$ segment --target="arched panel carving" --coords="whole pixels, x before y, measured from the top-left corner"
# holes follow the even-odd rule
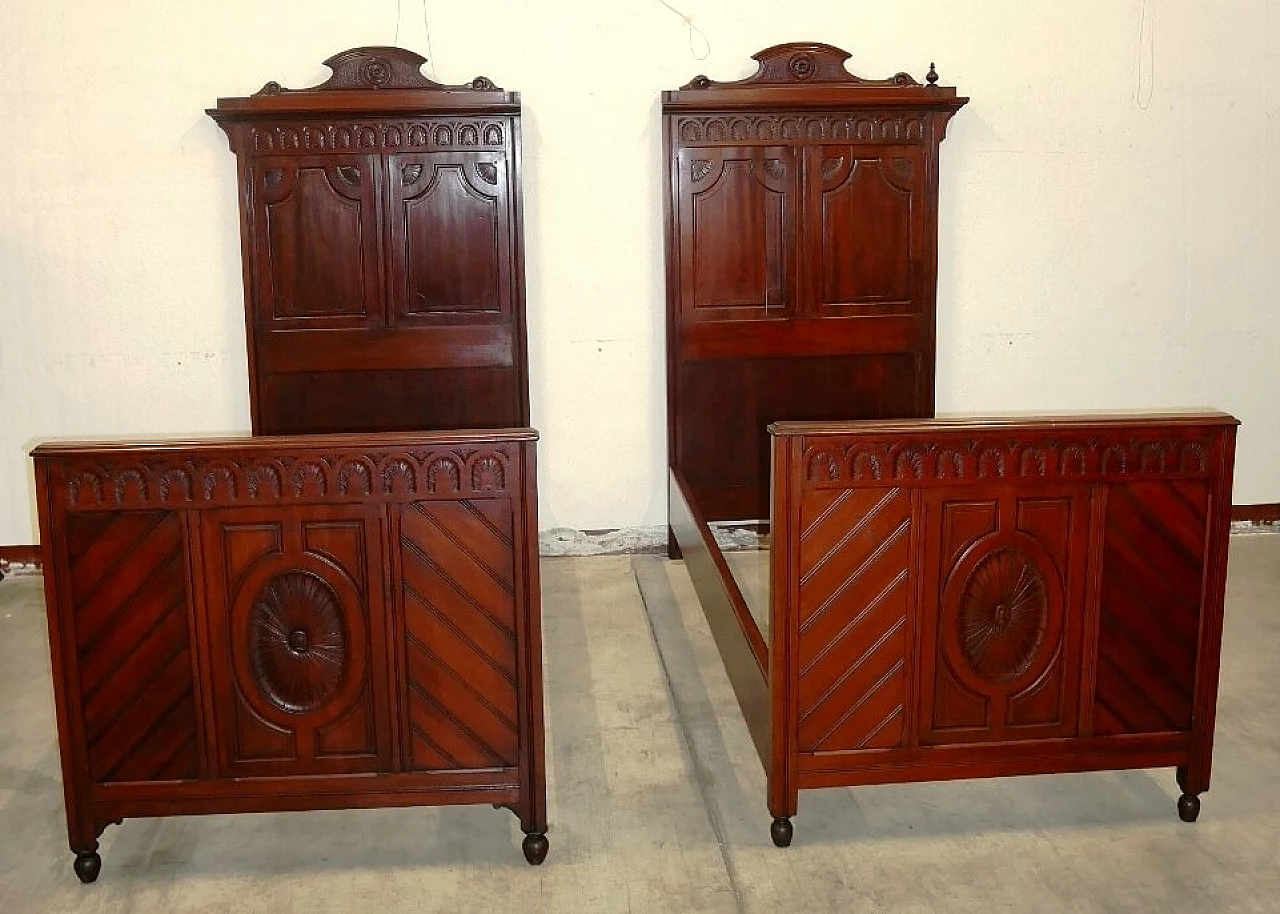
[[[692,228],[687,238],[682,282],[689,290],[688,300],[696,314],[727,319],[745,313],[776,315],[787,313],[789,298],[788,261],[784,251],[794,218],[794,159],[789,150],[767,148],[698,150],[687,158],[681,181],[681,206]]]
[[[263,290],[269,295],[271,319],[285,319],[363,315],[366,310],[366,236],[372,208],[366,201],[369,189],[356,160],[343,163],[305,163],[281,169],[281,181],[269,191],[262,213],[267,250],[268,284]]]
[[[907,301],[912,298],[913,258],[920,256],[913,246],[917,243],[912,231],[913,198],[909,183],[904,189],[891,164],[883,159],[855,159],[851,153],[837,154],[823,150],[824,178],[828,169],[832,170],[831,187],[825,182],[821,197],[821,293],[823,305],[864,304]]]
[[[505,160],[490,157],[482,161],[415,158],[401,167],[422,169],[411,183],[398,187],[398,215],[392,231],[399,238],[394,249],[395,282],[400,300],[399,314],[408,318],[442,315],[482,314],[499,315],[506,306],[505,282],[509,225],[504,201],[508,192]]]

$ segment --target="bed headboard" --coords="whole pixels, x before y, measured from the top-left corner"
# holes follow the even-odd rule
[[[223,98],[208,112],[226,132],[237,157],[253,431],[270,434],[525,426],[528,422],[521,197],[520,99],[481,76],[459,87],[434,83],[419,71],[426,59],[402,48],[368,47],[341,52],[325,62],[334,74],[321,86],[293,91],[271,81],[251,97]]]
[[[844,69],[849,53],[826,44],[795,43],[774,46],[754,55],[759,70],[749,78],[724,84],[700,75],[679,90],[663,92],[666,199],[669,458],[708,520],[768,517],[769,469],[767,424],[774,421],[931,416],[934,400],[938,148],[950,117],[968,101],[939,84],[932,65],[925,85],[903,72],[884,80],[863,80]]]

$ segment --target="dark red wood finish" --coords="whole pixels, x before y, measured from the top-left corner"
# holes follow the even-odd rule
[[[520,818],[531,863],[546,854],[534,431],[333,435],[129,444],[62,444],[37,447],[35,459],[59,733],[70,840],[81,879],[98,875],[97,838],[108,823],[134,816],[483,802],[509,806]]]
[[[272,82],[250,98],[223,98],[208,112],[228,134],[238,165],[253,430],[265,434],[524,426],[528,421],[521,199],[520,105],[518,93],[501,91],[483,76],[464,86],[440,86],[419,73],[424,58],[399,48],[352,49],[326,60],[334,76],[311,90],[287,90]]]
[[[668,400],[670,465],[680,472],[708,520],[763,518],[768,510],[768,422],[780,419],[834,419],[932,415],[933,405],[938,150],[950,118],[966,101],[951,88],[920,84],[904,72],[886,80],[864,80],[845,71],[846,52],[825,44],[782,44],[754,55],[760,70],[740,83],[718,83],[700,76],[680,90],[663,92],[668,286]]]
[[[1193,821],[1209,785],[1222,625],[1236,420],[1223,413],[1134,416],[774,424],[770,631],[767,644],[746,609],[730,578],[704,569],[720,557],[712,539],[703,557],[690,530],[676,529],[766,768],[776,840],[788,843],[799,789],[908,781],[1177,765],[1182,818]],[[770,714],[759,714],[760,691],[768,690]]]

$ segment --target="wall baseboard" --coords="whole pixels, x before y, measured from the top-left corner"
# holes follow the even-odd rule
[[[37,545],[11,545],[9,546],[0,546],[0,561],[16,564],[41,564],[41,548]]]
[[[0,580],[16,565],[30,566],[36,568],[40,568],[42,560],[40,548],[36,545],[13,545],[9,546],[0,546]]]
[[[1257,524],[1272,524],[1280,522],[1280,504],[1274,503],[1265,504],[1233,505],[1231,512],[1231,521],[1236,522],[1247,522]]]

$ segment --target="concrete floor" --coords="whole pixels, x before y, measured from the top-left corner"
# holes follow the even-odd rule
[[[1172,771],[1104,773],[802,793],[794,847],[779,851],[769,842],[764,778],[682,565],[655,556],[554,559],[543,562],[551,852],[543,868],[524,864],[514,816],[487,808],[356,811],[132,820],[102,836],[103,872],[97,885],[79,886],[66,848],[40,579],[23,575],[0,582],[0,912],[363,911],[968,911],[1280,911],[1280,785],[1280,735],[1273,696],[1280,690],[1280,610],[1280,536],[1233,537],[1214,787],[1195,826],[1177,821]]]

